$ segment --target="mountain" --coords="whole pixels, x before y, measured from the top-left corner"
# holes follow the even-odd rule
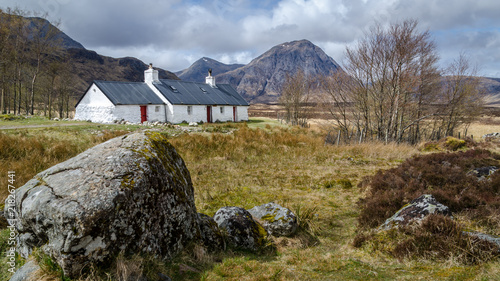
[[[54,43],[66,51],[66,55],[63,57],[59,54],[52,56],[48,61],[67,61],[69,69],[72,75],[72,79],[69,83],[74,90],[76,95],[80,97],[94,80],[121,81],[125,81],[140,82],[144,81],[144,72],[149,66],[135,57],[114,58],[100,55],[94,51],[85,49],[83,45],[73,39],[46,20],[38,17],[27,17],[22,20],[24,20],[31,37],[35,34],[39,36],[44,36],[49,32],[55,32]],[[174,73],[155,67],[159,72],[159,79],[179,79]]]
[[[231,71],[216,76],[217,83],[230,83],[249,103],[262,103],[277,102],[281,88],[288,74],[294,75],[300,68],[308,76],[326,75],[335,71],[340,70],[340,66],[320,48],[307,40],[300,40],[279,44],[253,60],[249,64]]]
[[[114,58],[100,55],[94,51],[83,49],[72,48],[67,50],[68,56],[69,66],[74,76],[72,83],[76,92],[79,96],[83,95],[88,86],[95,80],[118,81],[144,82],[144,72],[149,66],[135,57]],[[159,79],[179,79],[174,73],[155,67],[159,72]]]
[[[83,45],[78,42],[74,40],[66,34],[53,25],[47,20],[42,18],[36,17],[28,17],[24,19],[26,22],[28,31],[33,34],[35,33],[39,33],[39,36],[44,36],[53,29],[55,30],[55,34],[53,40],[61,47],[65,49],[74,48],[80,49],[84,49]]]
[[[228,65],[207,57],[203,57],[195,62],[188,68],[181,71],[174,73],[182,80],[196,82],[205,82],[205,78],[207,75],[209,69],[212,69],[212,73],[215,75],[225,73],[244,66],[243,64],[232,64]]]

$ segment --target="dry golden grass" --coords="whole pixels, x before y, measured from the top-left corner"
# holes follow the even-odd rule
[[[485,117],[476,122],[472,123],[467,133],[468,135],[472,135],[474,136],[474,140],[478,141],[482,141],[482,136],[487,134],[499,132],[500,134],[500,117]]]
[[[127,131],[119,130],[109,130],[101,131],[66,128],[64,129],[24,129],[7,132],[0,132],[0,184],[7,185],[8,171],[15,171],[15,186],[19,187],[35,176],[38,173],[54,165],[70,158],[99,143],[117,136],[127,133]],[[8,188],[0,188],[0,206],[2,206],[4,201],[8,194]]]

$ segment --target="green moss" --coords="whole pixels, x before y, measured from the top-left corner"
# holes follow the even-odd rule
[[[463,148],[466,146],[466,142],[465,140],[461,140],[453,137],[447,137],[445,141],[445,142],[444,146],[449,149],[455,151],[459,149]]]

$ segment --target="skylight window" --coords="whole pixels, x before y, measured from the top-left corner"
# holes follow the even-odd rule
[[[205,89],[202,87],[199,88],[205,93],[207,92],[206,89]]]
[[[177,88],[171,85],[169,85],[169,86],[173,92],[178,92]]]

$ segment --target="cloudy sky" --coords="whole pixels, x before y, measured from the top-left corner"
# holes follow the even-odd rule
[[[87,48],[104,55],[115,57],[132,56],[170,71],[182,70],[201,57],[205,56],[227,63],[246,63],[275,45],[294,40],[307,39],[320,47],[342,65],[346,46],[352,46],[375,21],[383,24],[409,18],[419,19],[421,29],[430,31],[437,45],[442,67],[464,52],[479,69],[480,76],[500,77],[500,1],[496,0],[259,0],[190,0],[186,1],[172,0],[0,0],[0,8],[18,7],[26,11],[47,12],[50,21],[60,21],[60,29]]]

